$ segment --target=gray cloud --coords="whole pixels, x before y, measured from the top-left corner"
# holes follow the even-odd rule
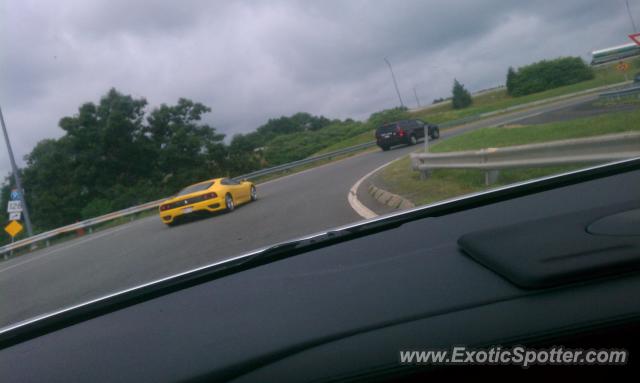
[[[209,122],[228,135],[252,130],[270,118],[301,111],[341,118],[364,118],[375,111],[398,104],[383,57],[392,60],[404,101],[412,107],[415,103],[412,90],[415,86],[423,103],[449,93],[453,77],[459,78],[471,91],[502,84],[507,67],[562,55],[580,55],[586,58],[591,50],[626,42],[630,27],[622,0],[606,1],[593,0],[487,1],[251,1],[215,2],[200,0],[173,2],[106,0],[89,2],[60,0],[56,2],[4,2],[1,6],[0,100],[18,157],[27,154],[38,140],[63,134],[56,124],[62,116],[74,114],[81,102],[98,100],[110,87],[147,99],[151,106],[174,102],[180,97],[188,97],[213,107]],[[4,149],[0,151],[0,174],[8,173],[9,163]],[[631,0],[632,10],[640,13],[640,0]]]

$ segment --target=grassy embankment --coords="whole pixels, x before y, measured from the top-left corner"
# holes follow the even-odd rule
[[[444,103],[440,106],[417,112],[407,112],[405,118],[418,118],[436,123],[441,123],[503,109],[514,106],[542,100],[621,82],[625,80],[624,75],[615,69],[615,65],[611,65],[595,68],[595,78],[591,80],[542,92],[520,97],[512,97],[506,94],[505,89],[485,93],[473,97],[473,103],[471,107],[459,110],[454,110],[449,102]],[[340,133],[332,132],[333,127],[322,129],[326,131],[297,133],[290,138],[304,142],[313,142],[315,147],[324,147],[310,155],[315,156],[372,141],[374,128],[369,122],[360,124],[354,124],[347,129],[343,129]],[[317,162],[286,171],[262,177],[256,180],[261,182],[304,170],[330,162],[348,157],[357,153],[352,153]],[[631,67],[628,74],[632,74],[640,69],[640,58],[630,61]],[[373,149],[363,149],[361,152]]]
[[[471,107],[459,110],[454,110],[449,102],[445,102],[440,106],[417,112],[407,112],[406,118],[420,118],[435,123],[440,123],[468,117],[511,107],[518,105],[539,101],[607,85],[619,83],[625,80],[624,74],[616,70],[614,64],[594,68],[595,78],[591,80],[525,96],[513,97],[507,95],[506,88],[481,94],[473,97],[473,103]],[[332,144],[318,151],[314,155],[322,154],[373,140],[373,127],[366,131],[349,137],[341,141]],[[627,72],[629,79],[636,72],[640,70],[640,57],[629,61],[631,69]]]
[[[635,110],[601,115],[587,118],[538,125],[485,128],[464,134],[433,145],[430,150],[435,153],[471,150],[493,147],[501,147],[545,142],[566,139],[594,136],[631,131],[640,131],[640,110]],[[422,181],[418,172],[411,170],[410,158],[406,157],[382,170],[377,176],[380,186],[391,192],[406,197],[417,205],[429,203],[513,183],[587,166],[583,165],[551,167],[531,169],[515,169],[501,171],[497,184],[484,186],[484,171],[455,169],[449,170],[442,169],[434,170],[430,178]]]
[[[473,97],[473,105],[464,109],[454,110],[451,106],[450,102],[445,103],[441,106],[409,114],[413,118],[420,118],[435,123],[440,123],[507,108],[522,104],[539,101],[572,93],[583,91],[594,88],[614,84],[625,81],[624,74],[616,70],[615,63],[608,65],[594,68],[595,75],[594,79],[566,86],[556,88],[541,92],[519,97],[512,97],[506,94],[506,89],[503,89],[486,93]],[[630,67],[627,76],[630,80],[636,72],[640,70],[640,57],[629,61]]]

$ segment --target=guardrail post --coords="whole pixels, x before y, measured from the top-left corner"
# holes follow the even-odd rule
[[[497,180],[499,175],[499,170],[495,169],[485,170],[485,186],[488,186],[498,181]],[[482,163],[487,164],[489,161],[489,155],[496,152],[498,150],[495,148],[487,148],[481,150],[482,154]]]
[[[485,171],[485,185],[488,186],[497,182],[499,175],[499,170],[487,170],[489,171]]]
[[[411,170],[418,170],[420,173],[420,180],[425,180],[429,178],[430,172],[430,170],[420,166],[424,164],[422,159],[418,158],[411,157],[410,171]]]

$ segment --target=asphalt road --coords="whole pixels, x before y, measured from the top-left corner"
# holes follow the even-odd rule
[[[394,159],[405,155],[419,147],[402,147],[386,152],[375,150],[289,176],[274,180],[258,186],[259,201],[238,208],[235,212],[185,223],[172,228],[165,227],[156,216],[147,218],[24,255],[0,264],[0,327],[95,298],[276,243],[360,220],[360,216],[353,211],[347,201],[347,192],[359,178],[376,168]],[[511,123],[523,118],[552,111],[586,101],[594,96],[583,97],[471,123],[442,132],[444,138],[482,127]]]

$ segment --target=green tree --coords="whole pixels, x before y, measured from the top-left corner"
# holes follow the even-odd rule
[[[143,133],[144,109],[147,102],[143,99],[135,99],[111,89],[100,101],[97,105],[91,102],[81,105],[76,115],[62,118],[58,124],[65,133],[60,139],[51,139],[40,141],[26,158],[27,165],[24,170],[24,184],[35,227],[40,230],[60,226],[88,217],[82,211],[92,211],[98,213],[105,213],[111,208],[91,201],[100,200],[118,201],[113,194],[113,185],[121,185],[128,189],[135,189],[136,184],[148,175],[154,164],[145,160],[150,157],[146,138]],[[111,207],[116,208],[125,207],[130,201],[121,201]],[[84,210],[86,206],[94,206],[93,209]],[[104,211],[95,208],[102,206]]]
[[[86,181],[83,177],[88,173],[86,169],[82,169],[68,137],[63,137],[57,140],[49,139],[40,141],[26,158],[26,166],[23,170],[23,185],[25,189],[25,197],[29,206],[35,231],[57,227],[71,223],[81,218],[79,211],[91,198],[89,190],[80,186]]]
[[[509,67],[507,74],[506,80],[506,84],[507,94],[512,95],[514,90],[516,78],[516,73],[513,67]]]
[[[211,178],[226,174],[226,165],[227,149],[223,143],[224,135],[217,133],[215,129],[202,121],[202,116],[212,110],[202,104],[181,98],[175,106],[162,105],[152,111],[147,119],[147,125],[144,129],[144,136],[148,139],[151,146],[155,165],[153,176],[154,180],[163,184],[165,190],[177,189],[187,184],[207,178]]]
[[[146,149],[143,125],[147,102],[143,99],[135,99],[111,89],[100,101],[98,105],[86,103],[80,107],[78,115],[61,118],[59,125],[66,133],[60,143],[70,155],[74,172],[75,181],[84,194],[93,197],[101,194],[113,184],[133,185],[140,177],[146,176],[153,165],[145,160],[149,154]]]
[[[511,73],[511,81],[509,82],[509,71],[507,77],[507,86],[509,93],[513,96],[520,96],[535,93],[592,79],[595,77],[592,69],[579,57],[563,57],[552,60],[544,60],[518,68],[518,70]]]
[[[166,196],[187,184],[227,173],[228,150],[223,142],[224,135],[217,133],[214,128],[202,121],[203,115],[210,112],[209,108],[192,100],[180,99],[175,106],[162,105],[147,115],[145,109],[147,104],[144,99],[136,99],[112,89],[96,104],[89,102],[80,106],[77,114],[62,118],[59,124],[65,134],[59,138],[40,141],[26,158],[26,166],[23,170],[25,196],[31,209],[34,226],[38,230],[46,230]]]
[[[469,107],[472,103],[472,98],[470,94],[464,87],[461,83],[454,79],[454,82],[452,90],[452,105],[454,109],[459,109]]]
[[[263,125],[259,127],[253,132],[246,134],[237,134],[233,136],[228,149],[228,169],[231,174],[236,175],[253,171],[265,167],[285,162],[289,159],[297,159],[304,158],[304,153],[313,152],[318,145],[327,144],[326,140],[309,142],[310,146],[303,148],[293,146],[291,142],[296,141],[298,145],[309,137],[306,133],[322,131],[336,123],[340,120],[331,120],[323,116],[315,116],[304,112],[300,112],[293,115],[270,119]]]

